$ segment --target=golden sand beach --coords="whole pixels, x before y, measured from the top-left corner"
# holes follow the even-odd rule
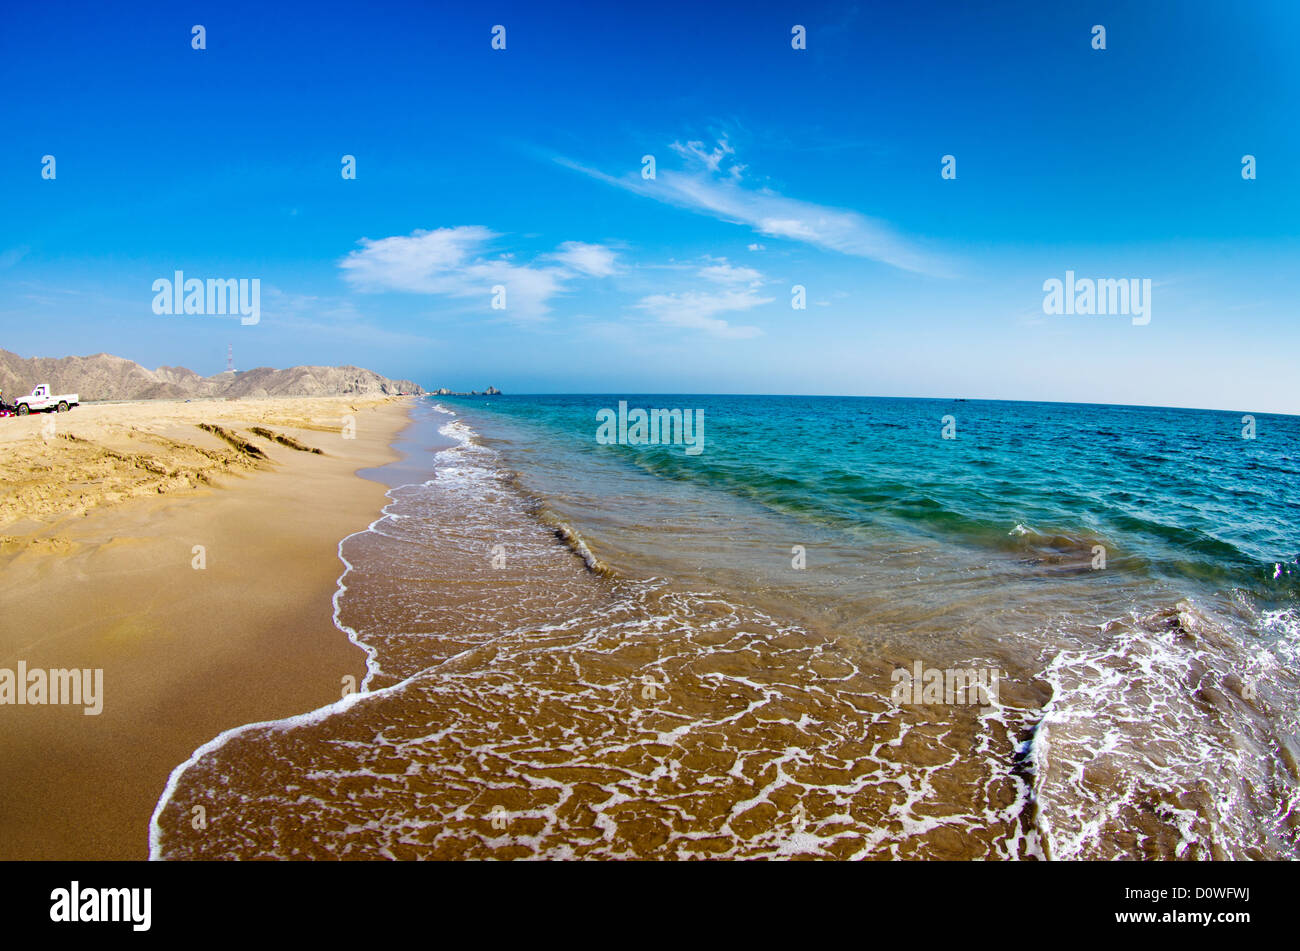
[[[333,626],[331,598],[340,572],[337,542],[376,519],[385,501],[384,487],[355,473],[397,458],[390,442],[407,421],[408,400],[389,398],[320,397],[91,404],[67,413],[0,419],[0,669],[103,669],[102,713],[90,715],[76,705],[0,705],[0,859],[137,859],[146,857],[149,816],[172,768],[208,739],[230,727],[313,709],[340,697],[345,678],[364,675],[364,654]]]

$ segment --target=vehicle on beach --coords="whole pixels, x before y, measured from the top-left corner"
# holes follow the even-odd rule
[[[34,412],[56,411],[65,412],[79,404],[78,394],[69,394],[51,395],[49,384],[39,384],[33,388],[32,392],[28,395],[17,399],[14,404],[16,414],[22,416]]]

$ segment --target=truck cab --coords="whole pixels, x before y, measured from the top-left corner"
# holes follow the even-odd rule
[[[37,384],[29,395],[22,397],[15,401],[15,408],[18,415],[27,415],[32,412],[53,411],[66,412],[74,406],[78,405],[78,394],[51,395],[49,384]]]

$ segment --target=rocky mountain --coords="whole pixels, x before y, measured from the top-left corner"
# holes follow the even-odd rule
[[[410,381],[394,381],[365,369],[351,366],[335,367],[301,366],[280,370],[266,367],[204,377],[184,367],[160,367],[153,372],[130,360],[104,353],[82,357],[46,358],[24,358],[0,348],[0,383],[6,403],[29,392],[37,383],[49,383],[55,393],[77,393],[82,401],[102,400],[181,399],[200,397],[235,397],[292,396],[424,394],[424,389]]]

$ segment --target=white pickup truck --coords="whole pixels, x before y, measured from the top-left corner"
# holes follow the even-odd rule
[[[54,411],[65,412],[79,403],[78,394],[71,394],[51,395],[49,384],[38,384],[29,395],[18,398],[15,402],[15,410],[18,415],[27,415],[32,412]]]

